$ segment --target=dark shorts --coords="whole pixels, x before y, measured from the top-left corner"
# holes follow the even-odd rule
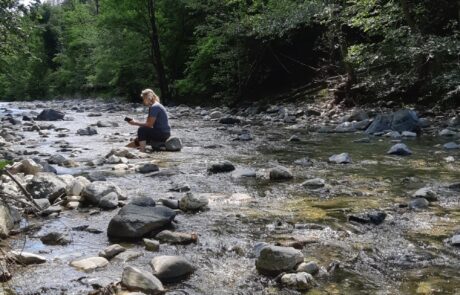
[[[151,141],[160,142],[164,142],[170,137],[170,133],[165,133],[157,129],[145,127],[139,127],[138,130],[138,141],[142,141],[153,142]]]

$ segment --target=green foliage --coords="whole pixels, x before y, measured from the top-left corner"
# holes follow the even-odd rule
[[[3,160],[0,159],[0,170],[4,169],[7,165],[11,164],[11,161]]]
[[[459,37],[460,1],[444,0],[237,0],[66,0],[62,5],[54,6],[36,3],[27,9],[14,0],[2,0],[0,7],[0,99],[30,99],[69,96],[118,96],[137,100],[140,89],[147,87],[158,89],[159,85],[152,49],[152,29],[149,16],[148,3],[154,3],[161,52],[167,78],[176,101],[225,101],[265,95],[332,76],[351,77],[352,83],[348,95],[358,102],[368,102],[380,99],[394,99],[409,102],[424,102],[455,101],[460,92]]]

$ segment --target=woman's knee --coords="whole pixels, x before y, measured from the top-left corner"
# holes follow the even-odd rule
[[[139,127],[137,132],[138,136],[139,139],[144,141],[147,136],[147,132],[149,128],[144,126],[140,126],[142,127]]]

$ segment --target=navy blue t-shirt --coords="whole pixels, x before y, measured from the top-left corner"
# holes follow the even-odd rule
[[[155,122],[153,128],[158,130],[164,133],[170,133],[170,129],[167,112],[163,105],[159,103],[155,103],[150,107],[149,112],[149,116],[152,117],[156,117]]]

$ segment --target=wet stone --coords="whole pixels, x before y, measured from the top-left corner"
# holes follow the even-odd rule
[[[440,131],[439,136],[450,137],[458,135],[456,134],[458,133],[449,129],[442,129],[444,130]]]
[[[145,244],[145,249],[148,251],[154,252],[158,252],[160,247],[160,245],[159,241],[155,240],[148,239],[144,238],[143,240],[144,246]]]
[[[160,201],[163,205],[164,206],[173,209],[179,209],[179,200],[169,199],[160,199]]]
[[[219,173],[230,172],[234,170],[235,170],[235,166],[229,161],[224,161],[222,162],[210,164],[212,165],[208,168],[208,172],[211,173]]]
[[[271,169],[270,168],[269,174],[269,178],[272,180],[277,180],[275,181],[284,180],[289,180],[293,178],[293,174],[292,173],[288,168],[280,166],[278,166]]]
[[[198,211],[203,209],[208,205],[209,201],[206,197],[200,195],[196,195],[190,192],[187,192],[184,197],[181,198],[179,202],[179,208],[184,211],[192,211],[190,212]]]
[[[363,224],[373,224],[378,225],[382,223],[385,219],[387,215],[386,213],[382,212],[372,212],[368,213],[351,215],[347,216],[349,221],[357,222]]]
[[[450,241],[453,246],[460,247],[460,234],[458,235],[454,235],[450,240]]]
[[[51,232],[47,234],[46,234],[40,238],[43,244],[48,245],[66,245],[71,243],[71,239],[62,233],[58,232]]]
[[[77,260],[73,261],[69,264],[79,270],[81,270],[85,272],[91,272],[97,269],[102,268],[108,265],[109,261],[106,259],[102,257],[92,257],[79,260]]]
[[[177,137],[171,137],[167,139],[165,143],[165,147],[166,151],[170,151],[174,152],[179,151],[182,149],[183,145],[181,139]]]
[[[256,267],[259,272],[263,274],[272,275],[277,275],[281,273],[294,270],[296,266],[302,262],[304,258],[302,252],[291,247],[266,246],[260,251],[260,255],[256,261]]]
[[[20,251],[11,251],[10,253],[14,258],[16,260],[20,263],[25,265],[38,264],[44,263],[47,261],[45,257],[31,253]]]
[[[303,187],[313,189],[321,188],[325,186],[325,180],[320,178],[317,178],[313,179],[307,180],[301,184]]]
[[[141,165],[136,169],[138,172],[143,174],[148,173],[159,171],[159,167],[155,164],[151,163],[146,163]]]
[[[160,280],[148,271],[143,271],[134,267],[128,266],[123,269],[121,282],[128,290],[133,291],[141,291],[146,294],[150,294],[154,295],[157,294],[163,294],[165,290]]]
[[[196,243],[198,239],[197,234],[193,233],[173,232],[168,230],[164,230],[156,235],[155,238],[156,239],[163,243],[174,244],[187,244]]]
[[[398,143],[390,148],[390,150],[386,153],[388,154],[402,156],[407,156],[412,154],[412,152],[406,145],[402,143]]]
[[[177,281],[185,277],[194,272],[194,268],[192,264],[186,259],[182,257],[178,256],[157,256],[152,259],[150,263],[154,274],[162,281],[166,282],[170,282]]]
[[[123,263],[134,260],[144,255],[142,252],[133,250],[126,250],[116,255],[113,259],[115,261],[121,262]]]
[[[408,205],[410,209],[423,209],[428,208],[429,204],[428,200],[427,200],[424,198],[417,198],[415,199],[410,201]]]
[[[311,274],[304,272],[298,272],[300,273],[286,274],[281,277],[281,283],[286,286],[297,290],[307,290],[313,287],[314,287],[314,280]]]
[[[351,158],[348,153],[342,153],[340,154],[334,155],[329,158],[329,162],[339,164],[347,164],[352,162]]]
[[[316,264],[317,263],[312,261],[307,263],[303,262],[300,264],[298,266],[296,270],[298,272],[305,272],[310,274],[313,275],[317,274],[319,271],[319,266]]]
[[[415,198],[424,198],[430,202],[437,201],[438,199],[435,193],[431,188],[427,187],[417,190],[412,196]]]

